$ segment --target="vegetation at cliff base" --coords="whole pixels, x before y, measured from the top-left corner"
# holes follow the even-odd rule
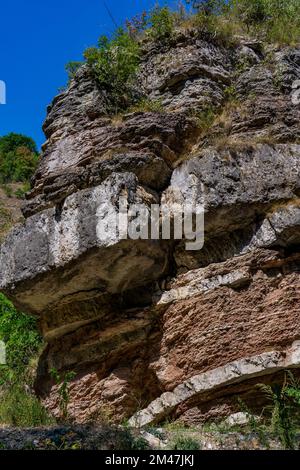
[[[6,344],[6,359],[7,365],[0,368],[0,385],[11,383],[18,381],[25,372],[29,364],[31,359],[39,350],[43,341],[37,330],[37,320],[29,315],[19,312],[7,298],[2,294],[0,294],[0,339]]]
[[[46,424],[53,422],[39,401],[32,392],[32,388],[36,363],[36,358],[43,344],[41,336],[38,332],[35,318],[17,311],[10,301],[2,294],[0,294],[0,339],[5,344],[6,350],[6,364],[0,365],[0,423],[18,426],[34,426]]]
[[[284,377],[283,383],[275,383],[271,385],[267,385],[261,384],[259,387],[266,397],[270,404],[265,410],[269,411],[271,416],[271,430],[280,440],[285,449],[295,449],[296,443],[295,441],[300,422],[300,383],[298,379],[296,379],[291,371],[286,371]]]

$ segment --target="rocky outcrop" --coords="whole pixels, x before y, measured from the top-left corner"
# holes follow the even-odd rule
[[[259,42],[240,39],[237,46],[227,46],[193,31],[179,33],[168,45],[146,44],[138,79],[139,88],[148,98],[162,102],[163,112],[132,112],[118,118],[108,115],[109,96],[98,87],[88,67],[82,66],[66,91],[53,100],[44,127],[47,138],[42,159],[23,209],[26,221],[12,230],[0,249],[0,288],[19,308],[39,316],[41,330],[48,344],[40,359],[35,389],[51,412],[59,413],[58,387],[51,378],[51,367],[63,373],[71,369],[77,373],[70,385],[69,413],[79,422],[95,419],[103,414],[121,418],[132,416],[131,424],[159,422],[167,416],[195,422],[236,413],[236,396],[242,394],[249,406],[260,406],[255,384],[279,379],[284,368],[299,368],[300,309],[300,179],[299,106],[292,101],[293,82],[300,78],[300,48],[265,49]],[[205,241],[203,249],[194,252],[186,249],[186,240],[126,239],[113,226],[120,197],[125,197],[129,204],[143,204],[149,211],[152,204],[204,206],[205,214]]]

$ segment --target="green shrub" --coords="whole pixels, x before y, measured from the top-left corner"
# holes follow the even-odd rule
[[[300,30],[300,2],[297,0],[252,0],[251,2],[246,0],[232,0],[231,5],[231,12],[236,18],[244,23],[247,27],[249,32],[253,32],[264,37],[270,42],[277,42],[281,44],[293,44],[299,42]]]
[[[283,446],[288,449],[295,449],[295,444],[296,430],[299,423],[300,399],[300,384],[298,380],[296,380],[291,372],[287,371],[284,376],[283,382],[270,385],[259,384],[259,387],[271,404],[267,409],[269,409],[271,414],[271,429],[280,440]]]
[[[120,435],[119,450],[145,450],[149,449],[149,445],[145,439],[142,436],[138,435],[134,435],[134,433],[129,429],[124,428],[121,433]]]
[[[152,11],[150,15],[150,19],[149,21],[151,26],[149,32],[150,37],[157,41],[164,41],[170,38],[172,34],[174,29],[175,21],[174,15],[168,7],[162,7],[156,6]]]
[[[17,311],[9,300],[7,300],[3,294],[0,294],[0,339],[6,344],[6,352],[7,366],[0,366],[0,385],[8,385],[16,382],[20,382],[30,362],[31,358],[35,356],[41,347],[42,343],[42,339],[37,329],[37,322],[35,318]]]
[[[185,20],[185,14],[182,10],[182,6],[178,11],[172,11],[167,7],[161,7],[157,5],[151,10],[149,14],[145,11],[140,15],[136,15],[133,19],[126,21],[126,27],[130,37],[137,41],[143,32],[147,31],[147,35],[151,38],[157,41],[164,41],[169,39],[172,35],[176,23],[181,20]]]
[[[65,67],[66,71],[67,71],[68,75],[69,82],[73,79],[75,75],[78,70],[83,64],[83,62],[81,61],[72,61],[68,63],[67,63]]]
[[[134,105],[128,109],[128,112],[149,112],[162,113],[164,110],[164,108],[161,101],[159,100],[142,99]]]
[[[260,24],[266,21],[267,17],[267,12],[265,6],[265,0],[254,0],[250,1],[242,0],[237,0],[233,2],[238,15],[245,23],[247,26]]]
[[[196,10],[198,14],[199,13],[203,13],[206,15],[215,15],[223,13],[228,7],[228,1],[224,0],[186,0],[187,4],[192,6],[193,10]]]
[[[84,54],[88,64],[90,65],[95,75],[95,77],[100,87],[106,90],[112,103],[112,111],[116,111],[126,109],[133,102],[134,92],[132,87],[134,78],[138,68],[140,57],[140,48],[137,42],[124,29],[119,28],[110,41],[105,35],[99,38],[98,47],[93,47],[86,50]]]
[[[299,43],[300,31],[300,2],[297,0],[265,0],[265,6],[268,17],[267,26],[267,36],[268,40],[278,42],[284,44],[294,44]]]
[[[36,357],[42,345],[42,340],[37,329],[36,319],[28,315],[18,312],[9,300],[7,300],[3,294],[0,294],[0,339],[6,344],[6,365],[0,365],[0,385],[1,389],[0,412],[0,423],[15,426],[39,426],[53,423],[53,419],[49,417],[46,411],[37,398],[29,392],[32,386],[33,376],[30,369],[31,363]]]
[[[200,111],[194,110],[190,111],[190,116],[194,119],[195,119],[197,126],[203,132],[207,132],[208,130],[212,125],[213,124],[216,117],[216,111],[210,106],[209,106]]]
[[[52,368],[50,371],[50,373],[55,382],[58,387],[59,402],[60,414],[60,418],[64,421],[66,421],[68,417],[68,405],[70,400],[69,389],[69,385],[71,381],[75,378],[76,374],[73,370],[65,373],[64,375],[60,375],[56,369]]]
[[[174,448],[171,450],[200,450],[201,448],[201,446],[199,442],[191,438],[178,437],[172,447]]]
[[[14,386],[4,392],[5,393],[1,396],[0,407],[0,423],[12,426],[27,427],[31,427],[49,425],[54,423],[53,419],[48,414],[37,398],[26,392],[22,386],[18,385],[14,385]]]
[[[147,441],[142,437],[140,436],[141,437],[133,438],[130,451],[131,450],[147,450],[149,449],[149,445]]]
[[[23,199],[25,195],[30,189],[30,184],[29,182],[25,182],[24,184],[19,187],[14,191],[13,187],[9,184],[4,184],[2,185],[2,189],[7,197],[10,198],[11,198],[14,196],[18,198]]]
[[[127,21],[127,30],[119,27],[110,40],[107,36],[101,36],[96,47],[90,47],[83,53],[87,63],[91,68],[100,88],[106,91],[109,104],[110,103],[108,111],[112,113],[117,113],[125,110],[141,101],[141,96],[137,86],[134,86],[134,82],[140,63],[140,45],[138,39],[140,33],[148,28],[147,34],[153,39],[159,41],[163,41],[170,37],[173,31],[174,25],[174,14],[166,7],[155,7],[148,17],[145,11],[140,17],[136,17],[131,21]],[[66,66],[71,79],[78,68],[78,63],[71,62]]]
[[[238,403],[240,408],[243,413],[245,413],[248,419],[247,427],[249,428],[250,432],[255,433],[257,434],[259,441],[264,447],[269,448],[268,434],[268,430],[266,425],[261,421],[261,419],[254,415],[244,401],[239,397],[238,398]],[[231,425],[231,431],[233,427]]]
[[[196,13],[193,17],[192,22],[195,26],[199,26],[213,32],[216,37],[220,37],[226,44],[226,37],[236,34],[248,33],[263,40],[270,42],[277,42],[280,44],[294,44],[299,43],[300,27],[300,0],[231,0],[227,1],[223,0],[186,0],[187,4],[192,5],[193,9]]]

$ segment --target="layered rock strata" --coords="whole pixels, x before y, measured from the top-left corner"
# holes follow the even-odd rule
[[[139,87],[147,98],[162,102],[164,112],[134,112],[117,119],[108,114],[109,96],[100,89],[87,65],[80,69],[68,89],[57,97],[49,108],[44,130],[47,138],[41,162],[23,210],[26,221],[12,230],[0,249],[0,289],[21,309],[39,316],[41,330],[48,344],[41,356],[37,374],[36,390],[53,414],[59,414],[59,394],[50,374],[51,367],[62,373],[72,369],[76,374],[70,385],[69,414],[80,423],[106,415],[131,418],[131,424],[147,424],[174,417],[196,422],[237,412],[236,397],[241,394],[250,405],[257,393],[255,386],[258,382],[279,380],[285,368],[299,368],[300,314],[300,180],[299,107],[292,99],[294,82],[300,78],[300,48],[264,48],[259,42],[240,40],[238,45],[228,47],[193,31],[178,34],[169,45],[146,45],[138,79]],[[114,213],[120,197],[126,197],[130,204],[163,204],[167,207],[175,203],[201,205],[205,210],[205,242],[202,250],[186,251],[186,240],[124,240],[113,228]]]

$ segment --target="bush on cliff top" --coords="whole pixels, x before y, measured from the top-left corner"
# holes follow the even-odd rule
[[[163,42],[169,39],[174,29],[175,19],[174,15],[168,7],[155,7],[148,16],[146,12],[141,15],[134,18],[126,23],[126,28],[119,27],[110,40],[107,36],[101,36],[96,47],[89,47],[84,53],[84,57],[86,61],[90,66],[100,87],[107,92],[111,105],[111,111],[116,113],[142,101],[143,97],[137,87],[134,86],[134,81],[140,62],[140,35],[146,31],[146,34],[154,40]],[[71,62],[65,66],[69,76],[69,80],[73,78],[80,65],[80,62]]]
[[[292,45],[299,42],[300,30],[300,4],[299,0],[203,0],[186,0],[186,3],[191,4],[197,16],[205,16],[207,21],[211,16],[231,24],[232,31],[249,34],[260,39],[285,45]],[[216,33],[223,27],[222,21],[215,21]],[[211,21],[208,21],[209,26]]]
[[[98,47],[93,47],[89,48],[85,51],[84,56],[87,62],[91,67],[100,86],[107,91],[114,107],[116,112],[121,109],[125,108],[132,103],[132,81],[139,64],[140,53],[138,44],[124,29],[119,28],[110,41],[105,35],[99,38]]]
[[[182,3],[178,11],[173,11],[166,7],[155,7],[150,13],[144,12],[126,23],[125,28],[118,28],[110,40],[106,35],[100,37],[97,47],[90,47],[84,53],[84,58],[93,71],[100,87],[106,91],[111,103],[111,112],[117,113],[137,103],[144,98],[134,82],[140,63],[140,54],[141,39],[147,37],[159,43],[167,43],[173,35],[175,28],[192,26],[208,32],[214,37],[230,44],[235,33],[246,34],[266,41],[292,45],[299,42],[300,28],[300,0],[185,0],[188,10],[184,7]],[[70,79],[74,78],[75,73],[82,63],[78,62],[70,62],[66,67]]]

